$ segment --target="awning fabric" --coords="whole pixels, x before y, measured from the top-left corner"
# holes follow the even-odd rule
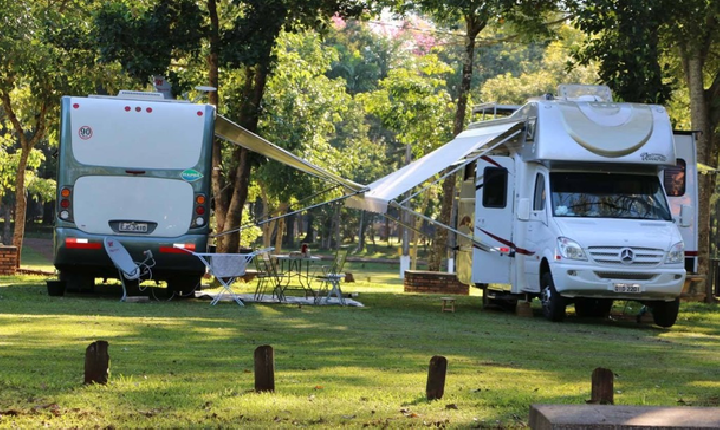
[[[359,191],[366,187],[334,174],[295,155],[277,146],[220,115],[217,115],[215,125],[215,133],[218,137],[244,147],[250,150],[287,165],[320,178],[341,185],[351,191]]]
[[[380,213],[385,213],[389,202],[452,165],[469,153],[478,149],[493,141],[498,141],[516,132],[522,127],[522,121],[519,120],[515,122],[511,122],[479,128],[469,129],[459,134],[456,138],[420,159],[368,185],[368,191],[361,195],[352,197],[346,201],[347,206]]]

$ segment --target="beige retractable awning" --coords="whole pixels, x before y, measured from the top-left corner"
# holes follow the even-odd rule
[[[471,152],[476,151],[487,145],[500,141],[519,132],[522,127],[522,120],[507,123],[469,129],[461,133],[453,140],[420,159],[380,179],[367,186],[368,191],[361,195],[351,197],[346,203],[349,207],[381,213],[386,213],[389,202],[447,168],[453,165]]]
[[[217,115],[215,125],[215,134],[219,137],[226,140],[289,166],[337,184],[341,185],[351,191],[360,191],[366,187],[352,181],[341,177],[303,159],[289,152],[236,124],[220,115]]]

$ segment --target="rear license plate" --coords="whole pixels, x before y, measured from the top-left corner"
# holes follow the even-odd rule
[[[147,233],[147,223],[119,223],[119,232],[126,232]]]
[[[614,291],[617,292],[625,292],[636,293],[640,292],[640,284],[634,283],[615,283],[614,286]]]

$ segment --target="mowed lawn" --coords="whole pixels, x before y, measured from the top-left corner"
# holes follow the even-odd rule
[[[119,286],[98,286],[98,294],[48,297],[43,277],[0,277],[0,427],[196,428],[387,427],[444,426],[450,428],[523,426],[531,404],[583,404],[590,398],[592,369],[605,366],[615,372],[616,405],[717,406],[720,402],[720,315],[714,305],[684,303],[678,323],[671,329],[661,329],[648,323],[574,318],[571,308],[567,321],[561,324],[482,309],[477,289],[469,296],[458,296],[457,313],[441,313],[439,296],[404,293],[396,272],[368,265],[352,267],[357,282],[343,285],[345,292],[355,292],[365,308],[263,304],[249,304],[243,308],[227,301],[214,306],[203,300],[152,300],[148,303],[121,303]],[[96,339],[110,343],[111,373],[107,386],[83,386],[85,348]],[[275,351],[275,393],[254,394],[254,349],[268,343]],[[432,355],[444,355],[449,362],[444,399],[430,402],[424,400],[428,366]],[[239,285],[240,290],[251,291],[255,284]]]

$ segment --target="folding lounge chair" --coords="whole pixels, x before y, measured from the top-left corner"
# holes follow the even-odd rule
[[[340,284],[341,279],[345,276],[342,272],[347,256],[347,250],[338,250],[331,266],[323,268],[323,275],[315,278],[322,283],[315,302],[320,303],[322,296],[327,291],[326,304],[332,296],[336,296],[342,305],[345,305],[345,301],[342,295]]]
[[[125,301],[127,297],[127,292],[125,280],[138,280],[138,282],[145,279],[152,279],[152,273],[151,269],[156,263],[150,250],[144,251],[145,259],[143,262],[136,263],[122,244],[115,238],[105,237],[104,241],[104,245],[106,252],[115,266],[118,270],[123,290],[121,301]]]

